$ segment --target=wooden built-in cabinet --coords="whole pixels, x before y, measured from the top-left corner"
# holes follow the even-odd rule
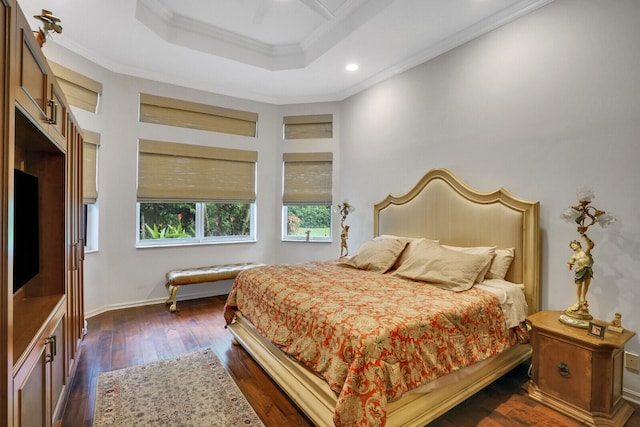
[[[589,335],[586,329],[577,328],[560,322],[561,311],[541,311],[528,317],[527,321],[531,328],[531,341],[533,349],[531,380],[529,386],[529,397],[576,419],[588,426],[613,426],[622,427],[634,411],[633,407],[622,398],[624,364],[624,346],[636,333],[626,330],[622,333],[607,331],[603,338]],[[608,323],[599,321],[600,325]]]
[[[28,22],[22,13],[17,13],[17,38],[19,42],[14,65],[16,69],[17,83],[16,100],[34,121],[53,139],[62,147],[65,143],[65,136],[67,108],[61,89],[48,65],[40,47],[34,37]]]
[[[1,360],[0,373],[3,389],[0,393],[0,425],[51,427],[59,423],[75,369],[84,329],[83,289],[82,196],[82,135],[63,94],[25,18],[14,0],[0,0],[3,13],[0,19],[0,30],[5,39],[0,49],[3,65],[0,69],[5,85],[0,88],[0,107],[2,126],[0,137],[2,173],[0,177],[1,210],[0,215],[2,292],[0,298]],[[26,225],[17,208],[24,192],[17,175],[33,177],[34,207],[28,213],[34,219]],[[38,259],[28,267],[29,273],[19,289],[14,289],[14,272],[23,269],[24,259]],[[18,247],[21,241],[33,242],[34,256],[26,257]],[[22,233],[23,228],[37,229],[36,233]]]

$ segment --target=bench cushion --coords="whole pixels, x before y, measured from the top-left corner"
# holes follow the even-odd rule
[[[231,264],[202,267],[178,270],[173,270],[166,273],[167,283],[172,286],[179,286],[200,283],[231,279],[235,278],[241,271],[263,265],[258,263],[241,263],[239,264]]]

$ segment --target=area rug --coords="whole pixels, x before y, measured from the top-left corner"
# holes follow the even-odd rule
[[[220,427],[243,426],[264,426],[255,412],[222,364],[210,348],[192,353],[137,366],[102,373],[98,374],[93,427],[164,426]]]

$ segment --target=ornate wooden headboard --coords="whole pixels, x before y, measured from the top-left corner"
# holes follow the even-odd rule
[[[398,196],[391,194],[382,201],[374,205],[374,236],[389,234],[410,237],[425,237],[439,240],[443,244],[459,246],[494,246],[498,248],[515,248],[515,256],[505,279],[515,283],[523,283],[530,314],[540,310],[540,250],[539,203],[517,198],[502,188],[490,193],[478,192],[464,183],[447,169],[432,169],[406,194]]]

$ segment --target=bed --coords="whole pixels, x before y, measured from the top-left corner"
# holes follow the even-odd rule
[[[531,350],[523,323],[513,328],[488,326],[480,322],[505,322],[501,309],[494,309],[499,298],[491,298],[477,282],[467,290],[428,290],[428,298],[433,300],[435,294],[443,294],[443,301],[432,304],[437,307],[448,305],[444,294],[454,295],[458,306],[465,307],[464,315],[446,315],[446,325],[454,317],[463,319],[450,330],[461,331],[470,320],[479,324],[475,329],[495,331],[496,336],[484,341],[492,344],[473,344],[473,351],[465,350],[458,355],[454,350],[438,351],[437,363],[441,362],[441,355],[455,354],[454,361],[442,361],[442,368],[418,368],[429,375],[428,380],[414,379],[416,368],[389,364],[386,355],[382,364],[371,365],[372,356],[361,357],[361,367],[368,370],[366,375],[352,374],[349,363],[336,363],[317,342],[324,340],[329,348],[340,347],[355,352],[335,330],[352,329],[342,318],[336,323],[327,323],[328,318],[333,319],[349,312],[347,291],[358,275],[365,274],[362,287],[364,293],[351,299],[371,304],[381,292],[388,292],[388,301],[378,300],[377,304],[392,304],[385,307],[366,305],[367,309],[381,313],[429,311],[426,307],[393,310],[398,304],[405,304],[402,296],[425,283],[398,276],[409,262],[397,263],[386,272],[364,270],[341,260],[305,264],[301,266],[267,266],[241,273],[236,279],[227,304],[228,328],[234,337],[313,422],[317,426],[350,425],[423,426],[474,394],[530,357]],[[469,248],[511,248],[513,256],[501,280],[522,286],[528,315],[540,308],[540,253],[539,204],[514,197],[504,189],[483,193],[475,191],[446,169],[430,170],[409,192],[400,196],[390,195],[373,207],[374,225],[372,246],[383,240],[406,241],[405,245],[398,253],[404,255],[411,244],[434,250]],[[308,338],[319,336],[319,332],[302,322],[302,318],[312,318],[324,312],[315,313],[315,294],[334,294],[333,303],[342,306],[342,310],[325,313],[321,324],[331,331],[331,338],[293,342],[287,337],[287,330],[298,328],[307,329]],[[405,328],[409,320],[403,324],[403,332],[381,338],[377,335],[366,345],[379,353],[388,347],[400,348],[393,344],[396,334],[415,347],[423,346],[423,341],[415,341],[416,332]],[[286,309],[263,305],[277,298],[269,293],[277,287],[287,294],[281,299],[290,305]],[[278,324],[267,317],[271,311],[293,312],[303,306],[303,310]],[[476,297],[488,304],[474,317],[468,317]],[[431,333],[431,326],[440,322],[419,320],[418,325]],[[252,291],[251,282],[266,282],[265,289]],[[392,356],[393,360],[414,360],[405,353]],[[311,288],[301,285],[305,276],[309,278]],[[292,291],[298,287],[307,294],[297,295]],[[354,400],[362,403],[362,409],[352,407]],[[436,344],[440,338],[423,335]],[[427,288],[420,287],[420,295],[427,295]],[[474,328],[468,328],[465,334],[475,335]],[[243,299],[243,309],[238,309],[238,299]],[[329,281],[339,288],[328,290]],[[464,255],[463,264],[473,257]],[[367,334],[358,329],[358,338]],[[364,306],[353,308],[360,314]],[[463,337],[465,345],[474,341]],[[370,372],[380,373],[381,381]],[[283,351],[296,355],[300,362]],[[390,319],[380,316],[382,324]],[[251,302],[251,293],[255,294],[256,301]],[[473,255],[474,264],[480,255]],[[319,321],[311,319],[309,325]]]

